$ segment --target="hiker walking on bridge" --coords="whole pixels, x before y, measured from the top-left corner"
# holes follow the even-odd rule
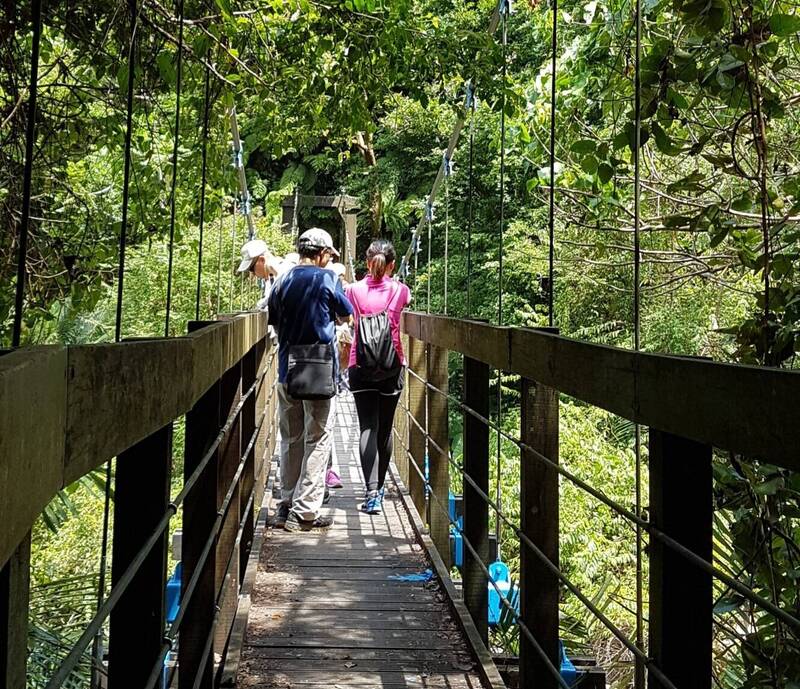
[[[360,428],[360,458],[366,486],[366,495],[361,509],[369,514],[379,514],[382,509],[385,479],[392,453],[392,431],[394,416],[403,386],[406,361],[400,336],[400,320],[403,309],[410,303],[411,295],[408,286],[390,278],[395,266],[396,254],[393,245],[386,239],[375,239],[367,250],[368,275],[348,288],[348,297],[353,307],[355,322],[355,335],[350,354],[349,384],[354,397]]]
[[[331,525],[332,519],[320,515],[325,489],[325,477],[331,448],[335,386],[338,371],[334,338],[336,319],[350,317],[352,308],[334,274],[326,268],[332,257],[339,257],[328,232],[313,227],[298,238],[299,264],[280,277],[271,291],[268,304],[268,323],[277,329],[279,344],[278,398],[281,445],[281,478],[282,498],[273,524],[289,531],[324,529]]]

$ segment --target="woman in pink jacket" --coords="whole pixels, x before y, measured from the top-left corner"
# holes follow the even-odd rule
[[[411,297],[409,287],[391,278],[396,259],[395,249],[387,239],[373,240],[367,252],[368,273],[365,278],[351,285],[348,291],[348,297],[354,309],[355,335],[349,362],[349,384],[354,397],[360,428],[360,458],[366,486],[366,496],[361,509],[369,514],[380,514],[382,506],[385,479],[392,453],[392,432],[394,416],[404,382],[406,361],[400,336],[400,320],[403,309],[410,303]],[[369,333],[372,339],[366,348],[359,345],[359,332]],[[375,351],[383,352],[385,361],[376,362]]]

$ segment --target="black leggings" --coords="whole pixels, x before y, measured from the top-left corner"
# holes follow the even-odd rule
[[[356,391],[354,397],[360,428],[360,457],[367,490],[374,491],[383,488],[386,475],[391,458],[393,445],[392,432],[394,416],[399,400],[399,392],[391,395],[382,394],[375,390]]]

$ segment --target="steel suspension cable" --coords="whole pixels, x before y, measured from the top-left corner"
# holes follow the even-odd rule
[[[36,134],[36,122],[40,49],[42,29],[42,11],[41,0],[33,0],[31,8],[32,34],[31,67],[27,113],[25,151],[25,163],[23,177],[22,213],[20,223],[17,270],[17,279],[15,289],[15,307],[12,332],[12,347],[19,347],[21,340],[25,287],[27,276],[27,254],[31,209],[33,160]]]
[[[216,313],[220,313],[221,287],[222,263],[224,224],[224,214],[223,210],[224,204],[224,197],[220,207],[220,212],[218,232],[217,274],[216,297]]]
[[[126,122],[123,152],[124,153],[121,220],[119,242],[116,311],[114,342],[121,342],[125,268],[130,196],[131,162],[136,46],[140,8],[135,0],[129,0],[130,36],[128,50],[127,81],[126,88]],[[105,596],[110,524],[112,468],[113,459],[106,461],[103,517],[96,612],[102,607]],[[94,638],[92,654],[95,665],[99,667],[102,660],[102,627]],[[97,673],[93,671],[91,681],[93,687],[100,686],[100,679]]]
[[[176,199],[181,105],[184,25],[184,0],[177,0],[177,12],[179,25],[176,72],[176,98],[175,121],[172,160],[172,171],[170,201],[169,256],[168,265],[166,308],[164,336],[168,338],[170,325],[171,309],[174,254],[174,242],[176,218]]]
[[[195,320],[200,320],[200,306],[202,286],[203,250],[205,217],[207,171],[207,156],[210,109],[210,68],[206,66],[205,72],[203,117],[201,161],[201,187],[200,204],[198,260],[197,273],[195,315]]]
[[[427,301],[426,310],[429,314],[431,311],[431,299],[432,277],[432,267],[431,263],[432,259],[432,232],[433,210],[432,204],[429,204],[426,209],[427,219],[427,260],[426,264],[427,282]]]
[[[634,253],[633,313],[634,325],[634,350],[640,351],[640,266],[641,262],[640,233],[641,155],[640,157],[642,119],[641,114],[641,0],[634,1],[635,24],[634,93],[634,150],[633,154],[634,172],[634,231],[633,235]],[[637,644],[641,649],[644,644],[643,558],[643,527],[637,523],[635,529],[636,547],[636,592],[636,627],[635,631]],[[639,424],[635,422],[634,427],[635,497],[635,509],[637,517],[642,518],[642,471],[641,448],[641,429]],[[645,664],[636,656],[634,683],[636,689],[645,689]]]
[[[471,93],[471,85],[468,94],[471,100],[470,105],[471,109],[469,143],[468,182],[468,213],[467,236],[467,281],[466,312],[467,318],[471,318],[472,314],[471,307],[472,267],[472,244],[474,189],[474,126],[476,110],[474,97]]]
[[[556,98],[557,88],[556,84],[558,41],[558,0],[552,0],[551,56],[551,84],[550,117],[549,166],[550,171],[549,192],[548,227],[549,239],[548,262],[548,323],[551,328],[555,325],[554,302],[554,292],[555,280],[554,273],[555,251],[555,150],[556,128]]]
[[[445,152],[444,162],[446,171],[445,172],[445,235],[444,258],[444,296],[443,312],[446,316],[448,312],[448,288],[449,266],[449,190],[450,178],[452,171],[452,163]]]
[[[501,32],[502,54],[501,79],[501,118],[500,163],[499,249],[498,268],[498,325],[503,326],[503,292],[504,258],[505,210],[505,179],[506,105],[507,51],[507,22],[510,9],[510,0],[505,0],[501,9]],[[502,462],[502,439],[498,432],[497,437],[496,462],[496,498],[498,505],[502,505],[502,489],[501,484]],[[502,384],[502,371],[498,368],[496,396],[498,427],[502,427],[503,413]],[[502,528],[500,519],[495,519],[495,529],[497,548],[497,557],[501,560],[501,544]]]
[[[124,162],[122,196],[121,225],[119,240],[119,263],[117,283],[117,297],[115,323],[115,342],[120,342],[121,336],[125,269],[130,193],[132,137],[136,48],[136,38],[138,27],[139,10],[136,0],[129,0],[131,30],[128,54],[128,60],[126,98],[126,122],[124,146]]]
[[[448,157],[452,157],[454,151],[456,147],[467,116],[469,112],[468,108],[464,108],[458,115],[446,149]],[[413,232],[409,247],[402,258],[398,274],[403,276],[410,262],[412,252],[415,245],[415,241],[421,234],[426,221],[423,216],[419,221]],[[489,36],[493,36],[499,25],[502,8],[507,4],[508,0],[499,0],[490,18],[487,32]],[[432,205],[444,178],[444,170],[440,168],[434,181],[427,199],[427,204]]]
[[[231,239],[231,255],[235,258],[236,252],[237,222],[238,204],[236,199],[234,199],[233,204],[232,220]],[[229,311],[233,311],[234,297],[235,274],[231,272],[229,295],[229,302],[227,308]]]

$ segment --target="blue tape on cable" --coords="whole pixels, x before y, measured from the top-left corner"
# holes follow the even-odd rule
[[[239,150],[233,150],[233,159],[232,166],[236,169],[240,169],[243,165],[243,152],[240,148]]]
[[[404,575],[388,575],[387,578],[391,580],[405,582],[426,582],[431,580],[434,576],[431,569],[427,569],[422,572]]]
[[[473,107],[474,103],[474,92],[473,87],[471,81],[467,81],[466,84],[465,109],[468,110]]]
[[[425,207],[425,217],[428,222],[432,222],[434,217],[433,206],[430,200],[427,200]]]

